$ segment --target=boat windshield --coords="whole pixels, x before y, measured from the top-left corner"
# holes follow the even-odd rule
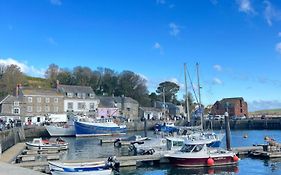
[[[189,145],[185,144],[181,149],[180,151],[183,152],[198,152],[202,150],[204,146],[203,144],[193,145]]]
[[[181,149],[180,151],[183,152],[191,152],[196,145],[189,145],[185,144]]]

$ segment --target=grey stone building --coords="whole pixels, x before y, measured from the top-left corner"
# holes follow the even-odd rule
[[[158,108],[150,107],[140,107],[139,110],[139,114],[141,118],[143,117],[148,120],[158,120],[162,119],[164,115],[162,110]]]

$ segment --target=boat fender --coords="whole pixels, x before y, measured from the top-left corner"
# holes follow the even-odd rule
[[[120,149],[121,145],[121,140],[120,139],[116,139],[114,142],[114,147],[119,147]]]
[[[209,166],[213,166],[214,164],[214,160],[210,157],[209,159],[208,157],[207,164]]]
[[[238,162],[239,161],[239,157],[235,155],[233,157],[233,161],[236,162]]]

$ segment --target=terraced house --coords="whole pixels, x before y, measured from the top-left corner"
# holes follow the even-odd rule
[[[32,117],[36,117],[37,122],[41,122],[50,114],[59,114],[64,113],[63,98],[62,94],[58,93],[56,89],[34,88],[26,87],[22,87],[18,86],[16,92],[16,96],[9,95],[1,101],[1,114],[8,116],[20,116],[23,121],[31,120]]]
[[[96,111],[99,103],[99,99],[97,99],[95,94],[93,90],[90,86],[83,86],[65,85],[57,84],[57,92],[61,93],[62,96],[63,94],[64,100],[64,105],[63,103],[64,108],[64,112],[68,113],[72,113],[76,115],[81,115],[96,116]]]

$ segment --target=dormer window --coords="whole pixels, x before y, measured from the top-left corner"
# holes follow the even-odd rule
[[[84,93],[82,93],[82,98],[85,99],[86,98],[86,94]]]
[[[81,93],[77,93],[77,95],[75,95],[79,98],[81,98]]]
[[[92,93],[89,94],[90,98],[94,98],[94,94]]]
[[[67,97],[73,97],[73,93],[67,93]]]

